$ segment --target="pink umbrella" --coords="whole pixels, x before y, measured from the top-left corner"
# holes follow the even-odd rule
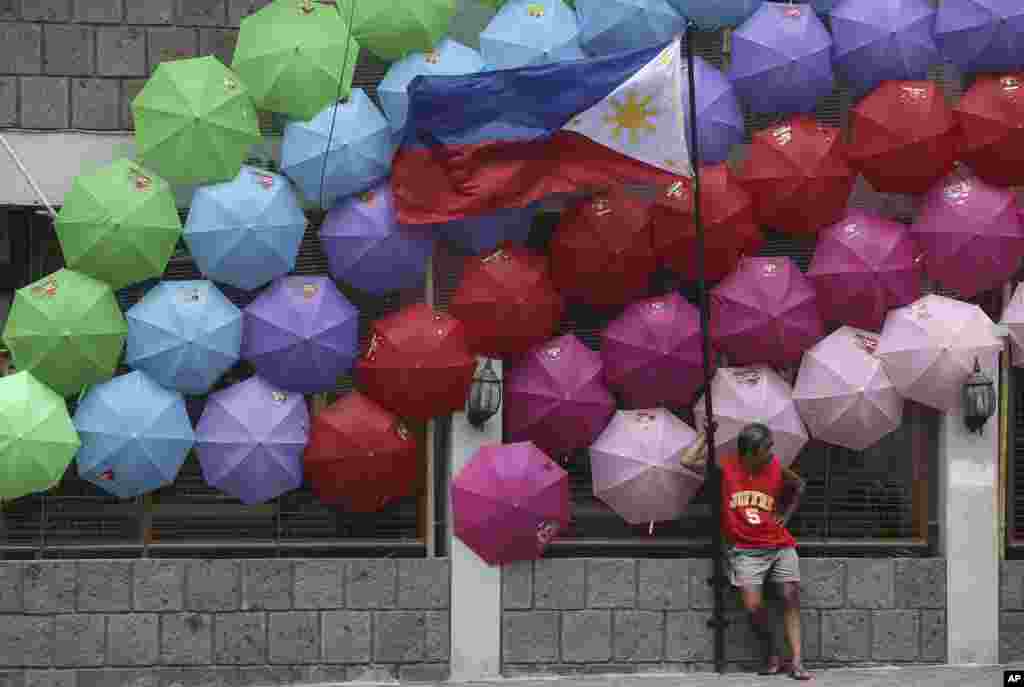
[[[885,323],[876,353],[881,359],[888,376],[903,396],[927,406],[948,412],[959,408],[962,384],[973,371],[975,359],[1002,351],[1002,342],[994,334],[994,323],[982,309],[976,305],[932,294],[923,297],[910,305],[890,311]]]
[[[564,335],[530,350],[516,366],[508,371],[505,387],[505,420],[508,437],[512,441],[531,441],[549,455],[560,456],[590,445],[607,424],[615,408],[614,399],[603,383],[603,366],[600,355],[588,348],[572,335]]]
[[[900,426],[902,421],[903,399],[889,378],[875,353],[879,335],[860,329],[843,326],[807,351],[803,358],[793,394],[794,401],[811,435],[819,440],[858,451],[866,449]]]
[[[568,473],[530,442],[490,445],[479,449],[473,458],[452,480],[450,493],[455,535],[490,565],[540,558],[549,542],[569,524],[570,512]]]
[[[638,301],[627,307],[619,317],[610,322],[602,334],[601,353],[605,368],[605,378],[609,386],[620,393],[628,406],[635,408],[649,408],[661,405],[672,406],[688,405],[703,381],[703,363],[699,311],[676,292],[664,296]]]
[[[1024,255],[1024,226],[1021,222],[1015,194],[1008,190],[996,188],[960,168],[947,176],[928,192],[921,210],[911,230],[926,255],[926,270],[931,277],[966,299],[1001,285],[1015,273]]]
[[[1024,367],[1024,281],[1017,287],[1011,299],[1005,306],[1000,323],[1009,330],[1012,354],[1012,364],[1017,367]]]
[[[919,250],[904,225],[876,214],[852,209],[843,220],[821,231],[807,275],[815,287],[819,308],[824,319],[872,330],[880,329],[890,308],[908,304],[920,296],[923,269]]]
[[[772,431],[776,456],[785,467],[792,464],[808,440],[808,435],[792,397],[792,387],[775,372],[765,367],[734,368],[719,368],[712,381],[711,390],[717,429],[714,436],[715,445],[722,454],[735,453],[737,449],[737,438],[741,430],[750,423],[763,423]],[[703,395],[694,407],[695,426],[702,427],[706,424]]]
[[[704,482],[704,475],[684,467],[680,463],[681,453],[696,440],[696,432],[670,412],[662,408],[648,410],[618,411],[590,449],[594,496],[603,501],[631,525],[679,519]]]
[[[823,336],[823,327],[813,286],[789,257],[757,257],[742,259],[736,270],[712,290],[711,297],[711,333],[716,347],[727,354],[732,365],[764,364],[781,367],[798,361],[803,352]]]

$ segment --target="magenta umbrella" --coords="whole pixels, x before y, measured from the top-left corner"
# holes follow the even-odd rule
[[[667,295],[636,302],[627,307],[619,317],[610,322],[602,334],[601,353],[605,368],[605,378],[608,386],[620,393],[625,403],[634,408],[687,405],[703,382],[703,363],[699,311],[676,292]]]
[[[911,230],[918,243],[925,252],[926,272],[945,287],[955,290],[961,298],[970,298],[984,291],[1000,286],[1014,275],[1024,255],[1024,233],[1015,193],[992,186],[961,168],[936,184],[928,193]]]
[[[789,257],[757,257],[742,259],[736,270],[715,287],[711,294],[711,334],[716,347],[727,354],[731,365],[763,364],[782,367],[799,361],[803,352],[823,336],[824,331],[813,286]]]
[[[590,445],[607,425],[615,407],[615,400],[603,383],[603,366],[600,355],[588,348],[572,334],[555,338],[530,350],[517,365],[508,371],[505,386],[505,420],[508,438],[512,441],[531,441],[550,455],[561,456]]]
[[[820,312],[824,320],[879,331],[889,309],[908,304],[920,296],[923,267],[919,249],[904,225],[876,214],[852,209],[843,220],[820,232],[817,245],[807,275],[815,287]]]
[[[451,482],[450,495],[455,535],[490,565],[499,565],[516,561],[539,559],[552,539],[569,525],[570,513],[568,473],[530,442],[489,445],[478,450],[470,462],[463,467]]]

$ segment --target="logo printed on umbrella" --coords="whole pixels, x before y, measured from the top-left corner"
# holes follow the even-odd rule
[[[789,144],[792,140],[793,136],[793,130],[791,125],[784,125],[773,130],[772,134],[777,144],[781,146]]]
[[[635,421],[646,428],[650,426],[656,419],[656,415],[648,411],[641,410],[635,412],[634,417]]]
[[[919,103],[925,101],[928,95],[929,89],[925,87],[917,86],[904,85],[900,89],[904,101],[909,102],[915,102]]]
[[[203,302],[203,291],[197,287],[191,287],[189,288],[181,289],[178,294],[178,298],[182,303],[199,304]]]
[[[732,374],[736,382],[752,386],[757,384],[761,379],[761,373],[757,370],[744,370],[733,370]]]
[[[972,188],[971,183],[965,179],[954,181],[947,184],[943,190],[943,194],[948,203],[955,205],[962,205],[967,202],[969,196]]]
[[[664,197],[679,200],[689,200],[689,189],[680,181],[676,181],[667,188]]]
[[[528,16],[532,17],[537,18],[543,17],[545,13],[545,9],[543,5],[539,4],[530,4],[527,8]]]
[[[374,205],[375,201],[376,194],[371,189],[360,194],[360,201],[368,206],[372,207]]]
[[[1005,92],[1014,92],[1020,89],[1020,81],[1017,77],[1009,76],[1005,76],[1000,79],[1001,88]]]
[[[102,481],[114,481],[115,478],[113,470],[108,468],[108,469],[104,471],[98,475],[98,479]]]
[[[931,318],[931,314],[928,309],[926,302],[917,302],[910,306],[910,313],[915,319],[922,320],[927,320]]]
[[[274,391],[272,394],[273,401],[279,404],[283,403],[287,400],[288,394],[284,392],[278,391]]]
[[[58,286],[56,278],[52,276],[48,277],[40,283],[32,287],[31,291],[34,295],[42,297],[52,297],[56,295],[58,290]]]
[[[430,64],[438,64],[441,58],[440,53],[436,50],[431,50],[425,54],[425,61]]]
[[[317,293],[319,289],[319,285],[312,283],[308,283],[303,285],[303,296],[306,300],[310,300],[314,298]]]
[[[365,360],[373,360],[376,354],[376,352],[379,342],[379,336],[376,332],[372,334],[365,356]]]
[[[848,238],[856,238],[862,236],[862,232],[856,222],[851,223],[846,225],[843,230],[846,234]]]
[[[547,349],[543,352],[547,357],[553,360],[559,358],[561,354],[561,347],[555,346]]]
[[[778,271],[778,265],[775,263],[769,263],[764,265],[763,272],[765,276],[775,276]]]
[[[501,259],[506,262],[511,260],[511,256],[506,253],[503,249],[499,249],[490,255],[482,258],[481,262],[485,264],[492,262],[500,258]]]
[[[611,214],[612,210],[607,199],[603,198],[599,198],[594,201],[593,206],[594,213],[598,216],[602,216]]]
[[[802,14],[800,7],[790,6],[784,11],[784,15],[789,18],[799,18]]]
[[[261,172],[254,172],[258,182],[265,190],[269,190],[273,187],[274,183],[274,178],[272,175]]]
[[[862,333],[855,333],[854,337],[856,344],[870,356],[874,358],[878,343],[878,338],[873,336]]]
[[[235,78],[231,76],[227,76],[224,80],[224,86],[227,91],[233,91],[238,88],[239,82]]]
[[[559,525],[556,521],[546,520],[539,523],[537,530],[537,541],[540,548],[542,549],[548,546],[553,539],[557,536],[559,529]]]

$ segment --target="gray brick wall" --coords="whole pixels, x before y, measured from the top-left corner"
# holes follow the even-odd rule
[[[1024,560],[1002,561],[1001,567],[1000,600],[1000,662],[1005,663],[1024,661]]]
[[[714,602],[707,580],[712,570],[709,559],[547,559],[508,566],[503,572],[502,662],[505,675],[629,672],[681,672],[713,670],[713,633],[707,626]],[[942,663],[946,659],[945,561],[941,559],[803,559],[801,563],[802,589],[803,655],[810,666],[886,663]],[[727,594],[727,614],[733,622],[726,631],[726,658],[732,670],[752,669],[757,660],[756,646],[735,591]],[[1024,569],[1017,576],[1016,603],[1024,611]],[[1024,616],[1021,612],[1018,633],[1024,637]]]
[[[42,684],[75,687],[163,687],[197,685],[240,686],[347,681],[436,680],[447,679],[450,653],[449,607],[450,568],[447,560],[289,560],[157,560],[0,562],[0,685]],[[58,11],[62,3],[37,3]]]

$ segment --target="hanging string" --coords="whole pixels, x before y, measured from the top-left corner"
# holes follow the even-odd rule
[[[354,13],[357,0],[348,0],[349,6],[348,29],[341,72],[334,107],[332,114],[331,123],[322,166],[320,181],[320,205],[322,209],[327,210],[324,202],[325,198],[324,187],[327,166],[335,129],[338,110],[342,100],[342,94],[346,79],[351,43],[354,31]],[[337,2],[333,2],[338,12],[340,16],[342,10]],[[317,0],[324,4],[328,4],[327,0]],[[345,100],[347,101],[351,96],[351,89]]]

